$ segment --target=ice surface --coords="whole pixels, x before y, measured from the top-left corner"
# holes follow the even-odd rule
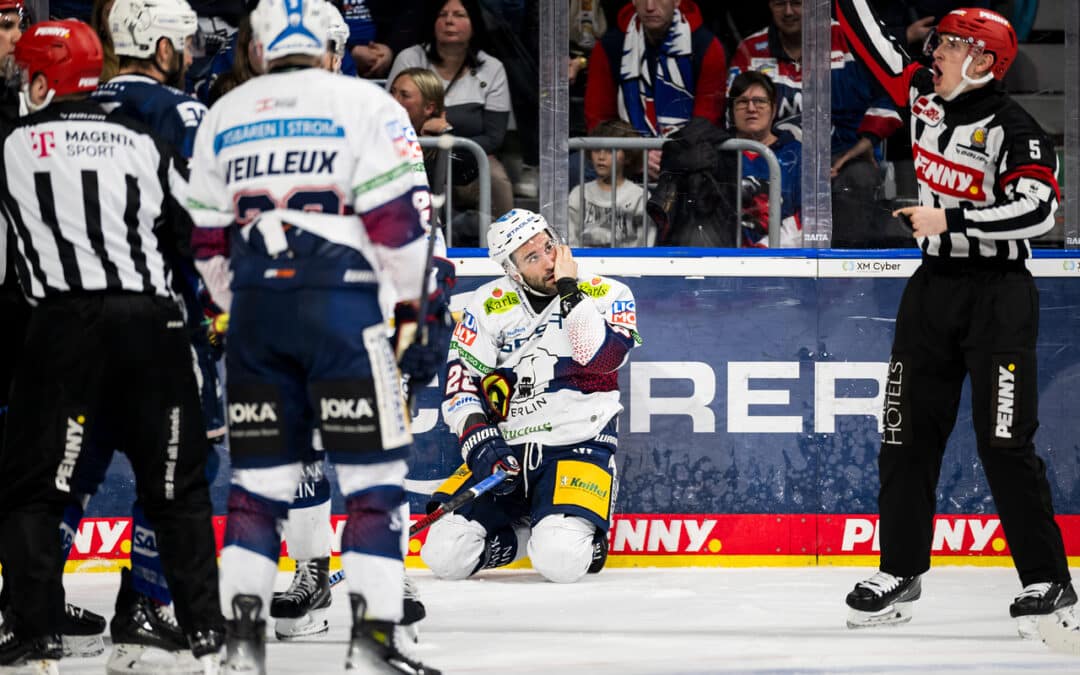
[[[846,629],[844,597],[855,582],[873,572],[867,568],[780,568],[610,569],[571,585],[550,584],[529,570],[486,572],[469,581],[437,581],[426,571],[411,571],[428,611],[416,652],[423,661],[448,673],[701,674],[726,673],[1080,673],[1080,659],[1050,652],[1042,643],[1019,640],[1007,606],[1021,587],[1012,568],[937,567],[924,577],[923,598],[915,604],[913,622],[903,626],[857,630]],[[302,642],[282,643],[269,639],[269,673],[341,673],[348,640],[348,601],[343,583],[335,588],[329,634]],[[110,617],[119,576],[111,574],[71,574],[65,580],[69,600]],[[68,659],[62,662],[62,673],[102,673],[107,654],[93,659]],[[276,584],[285,589],[292,573],[281,573]]]

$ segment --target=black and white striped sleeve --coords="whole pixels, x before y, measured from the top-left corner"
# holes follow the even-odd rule
[[[852,48],[897,106],[906,107],[909,103],[911,77],[922,67],[914,61],[887,31],[870,6],[868,0],[835,0],[836,18]]]

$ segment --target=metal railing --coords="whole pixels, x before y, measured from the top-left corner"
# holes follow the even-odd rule
[[[733,138],[722,143],[719,149],[729,151],[754,151],[765,157],[769,170],[768,201],[769,216],[768,225],[769,246],[775,248],[780,246],[781,221],[781,170],[774,153],[765,145],[757,141]],[[576,137],[569,139],[569,150],[611,150],[613,154],[617,150],[646,150],[662,148],[667,139],[661,138]],[[616,242],[616,190],[611,190],[612,208],[612,242]],[[735,220],[737,247],[742,247],[741,216]],[[736,189],[736,212],[742,216],[742,198],[741,189]],[[741,187],[742,175],[742,161],[736,161],[736,185]],[[648,175],[647,152],[642,152],[642,175]],[[579,156],[580,175],[584,176],[585,154]],[[644,186],[644,201],[648,200],[650,186],[647,182]],[[643,211],[642,224],[645,228],[647,215]],[[580,199],[584,202],[584,190]],[[616,166],[613,157],[612,166]]]
[[[418,139],[421,147],[440,149],[440,143],[445,144],[448,140],[453,148],[466,150],[472,154],[477,162],[479,189],[477,212],[480,247],[486,247],[487,227],[491,220],[491,177],[490,164],[485,150],[477,143],[470,139],[447,134],[439,137],[423,136]],[[451,163],[447,162],[449,169],[445,171],[444,203],[438,208],[442,210],[447,246],[452,245],[453,220],[452,215],[452,178],[453,168]],[[438,157],[435,162],[442,162],[444,158]]]

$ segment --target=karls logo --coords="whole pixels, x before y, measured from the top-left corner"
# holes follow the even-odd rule
[[[272,404],[264,402],[265,403],[233,403],[229,405],[229,418],[231,424],[244,424],[270,422],[276,422],[277,418],[276,413]]]
[[[320,400],[321,414],[321,421],[345,419],[353,420],[368,417],[374,417],[374,413],[370,402],[366,399],[331,399],[325,398]]]
[[[55,487],[62,492],[70,493],[70,487],[69,480],[73,474],[81,451],[85,433],[84,425],[86,420],[82,414],[72,418],[67,418],[64,447],[64,455],[57,469],[55,480]]]
[[[55,148],[54,135],[53,131],[35,132],[31,131],[30,134],[32,148],[39,158],[47,158]]]
[[[1006,366],[999,366],[995,434],[996,438],[1012,439],[1012,428],[1014,419],[1015,399],[1015,375],[1016,365],[1011,363]]]
[[[916,145],[914,149],[914,161],[917,178],[939,192],[961,199],[981,201],[986,197],[982,187],[984,176],[983,172],[950,161],[927,151]]]

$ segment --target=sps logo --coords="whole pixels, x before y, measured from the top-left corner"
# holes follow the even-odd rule
[[[30,131],[31,145],[38,158],[45,158],[49,157],[51,152],[55,149],[54,132],[51,131],[37,132]]]

